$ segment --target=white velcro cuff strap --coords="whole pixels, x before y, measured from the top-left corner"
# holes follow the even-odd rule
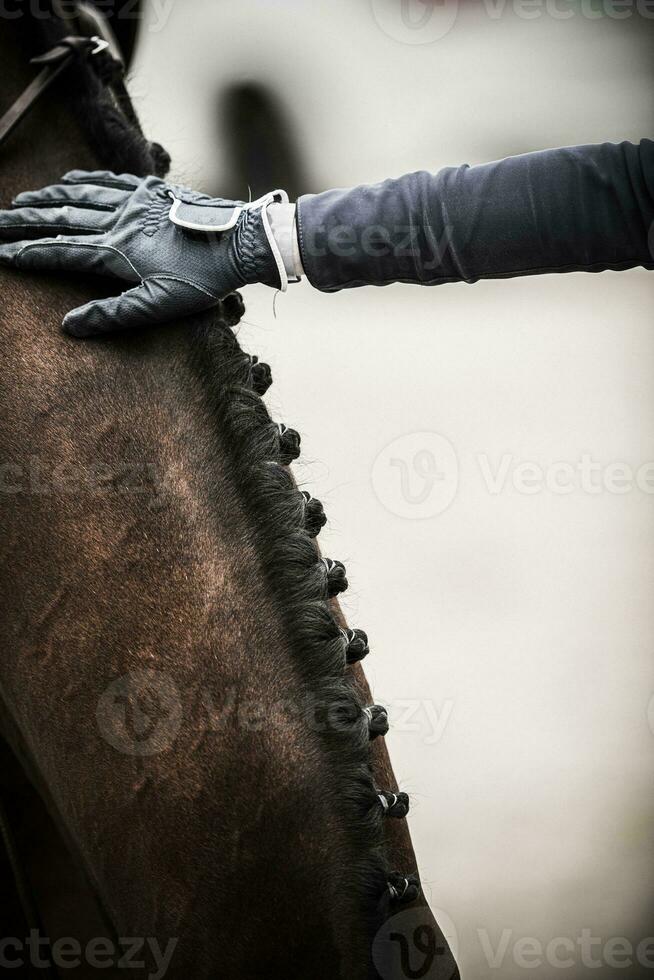
[[[186,203],[169,190],[168,194],[173,202],[169,212],[169,220],[177,226],[190,230],[211,233],[218,233],[227,231],[234,227],[243,211],[261,208],[262,221],[267,240],[273,256],[280,280],[280,289],[285,292],[288,287],[288,275],[280,249],[272,230],[268,213],[268,206],[273,203],[289,204],[288,194],[284,190],[276,189],[251,202],[232,206],[228,202],[224,207],[213,202],[205,203],[202,199]]]
[[[278,272],[280,279],[280,290],[283,292],[287,291],[288,285],[288,276],[281,252],[272,230],[268,214],[268,208],[271,203],[278,203],[289,204],[288,194],[284,190],[278,189],[271,192],[248,205],[248,208],[262,206],[262,221],[264,229]]]
[[[220,208],[204,206],[201,211],[202,201],[199,206],[185,202],[177,198],[172,192],[168,192],[173,201],[169,214],[169,220],[177,226],[194,231],[209,232],[224,232],[235,226],[241,213],[245,209],[241,205],[230,208]],[[182,217],[179,213],[181,208],[185,208],[191,214],[194,207],[198,215],[202,214],[206,217],[208,211],[211,215],[211,220],[192,221],[189,217]],[[221,221],[216,221],[215,216],[221,212],[224,216]]]

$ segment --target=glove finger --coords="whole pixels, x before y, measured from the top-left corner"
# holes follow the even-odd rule
[[[23,240],[9,243],[0,243],[0,265],[13,266],[18,266],[18,257],[23,248],[29,243]]]
[[[47,269],[57,268],[64,263],[65,251],[62,247],[64,241],[54,238],[45,238],[38,241],[22,240],[4,243],[0,243],[0,264],[24,268]]]
[[[69,184],[80,184],[103,187],[115,188],[120,190],[133,191],[141,184],[141,178],[131,174],[123,174],[117,175],[112,172],[103,170],[93,171],[74,170],[66,173],[62,179],[62,183]]]
[[[20,238],[41,238],[65,234],[82,235],[102,233],[110,228],[114,220],[114,211],[98,211],[66,205],[58,208],[34,207],[23,207],[0,212],[0,240],[10,240]]]
[[[96,185],[80,184],[54,184],[38,190],[20,193],[13,201],[13,207],[54,207],[70,205],[95,209],[102,211],[108,210],[114,211],[123,206],[129,195],[125,190],[109,187],[100,187]]]
[[[83,241],[62,236],[58,238],[46,238],[34,241],[26,240],[0,244],[0,264],[18,267],[22,269],[45,270],[84,271],[107,276],[112,276],[134,282],[141,278],[136,271],[124,258],[122,254],[104,244],[101,236],[86,236]]]
[[[218,304],[218,299],[185,282],[170,277],[160,278],[155,277],[143,281],[140,285],[117,296],[91,302],[70,312],[64,319],[63,326],[66,332],[77,337],[96,337],[130,329],[151,326],[171,321]]]

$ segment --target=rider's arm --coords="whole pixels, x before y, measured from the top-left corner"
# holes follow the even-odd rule
[[[435,174],[421,171],[379,183],[300,197],[296,217],[302,266],[312,285],[326,292],[365,284],[380,285],[400,281],[427,285],[555,272],[618,270],[639,266],[654,268],[650,237],[654,216],[654,142],[644,139],[638,146],[630,143],[577,146],[531,153],[473,167],[446,168]]]
[[[538,152],[476,167],[448,168],[437,173],[419,172],[378,184],[303,196],[294,210],[283,191],[273,191],[249,203],[208,197],[153,177],[72,171],[59,184],[19,195],[12,210],[0,211],[0,262],[19,268],[100,273],[124,281],[119,295],[92,301],[65,316],[66,330],[84,336],[171,320],[215,306],[229,291],[257,281],[281,289],[304,273],[315,287],[328,292],[351,286],[405,281],[424,285],[551,272],[624,269],[639,265],[654,268],[649,238],[654,216],[654,142],[645,139],[639,144],[584,146]]]

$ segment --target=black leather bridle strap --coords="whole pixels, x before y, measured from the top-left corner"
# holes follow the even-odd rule
[[[42,55],[31,59],[30,64],[43,65],[43,69],[18,98],[0,120],[0,145],[4,142],[15,127],[27,114],[43,93],[47,91],[59,75],[78,57],[89,57],[104,51],[108,46],[108,42],[99,37],[70,36],[65,38],[54,48]]]

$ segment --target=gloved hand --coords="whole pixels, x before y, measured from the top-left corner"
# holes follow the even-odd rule
[[[245,284],[259,282],[285,290],[288,278],[268,220],[267,208],[271,202],[289,202],[285,191],[276,190],[251,203],[212,198],[155,178],[99,172],[72,171],[64,176],[61,184],[18,195],[11,210],[0,211],[0,262],[24,269],[66,269],[112,276],[134,285],[119,296],[93,301],[65,315],[64,330],[76,336],[90,336],[174,319],[212,307],[226,294]]]

